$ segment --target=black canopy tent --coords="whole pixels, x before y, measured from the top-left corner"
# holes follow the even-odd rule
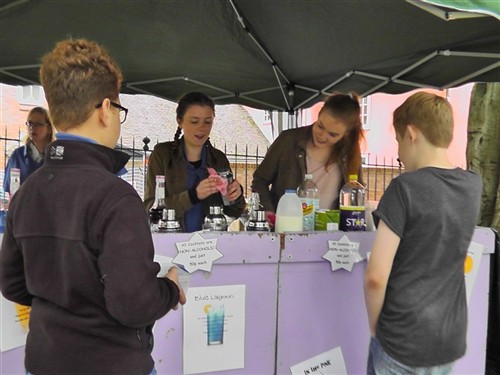
[[[151,94],[174,101],[186,91],[201,90],[214,98],[217,104],[238,103],[258,108],[291,112],[315,103],[331,91],[354,91],[364,96],[375,92],[400,93],[421,87],[448,88],[474,81],[500,82],[500,20],[490,16],[446,20],[415,6],[416,0],[365,1],[240,0],[94,1],[15,0],[0,2],[0,81],[7,84],[26,85],[38,83],[39,60],[59,40],[69,37],[95,40],[106,46],[122,68],[126,80],[122,92]]]
[[[500,82],[500,24],[498,11],[486,12],[489,16],[463,15],[448,8],[434,7],[430,12],[420,0],[94,0],[0,0],[0,82],[15,85],[37,84],[40,59],[58,41],[67,37],[91,39],[105,45],[118,62],[126,80],[122,92],[151,94],[174,101],[187,91],[202,90],[215,99],[217,104],[236,103],[263,109],[293,112],[313,104],[332,91],[354,91],[364,96],[375,92],[400,93],[422,87],[444,89],[470,82]],[[495,329],[498,319],[498,281],[492,288],[488,357],[492,357],[498,367],[498,343],[493,341],[498,335]],[[499,0],[482,0],[483,5],[488,3],[498,8]],[[453,0],[432,0],[440,4],[458,3]],[[460,4],[473,4],[475,0],[463,0]]]

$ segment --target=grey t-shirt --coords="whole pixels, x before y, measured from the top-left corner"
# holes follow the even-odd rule
[[[414,172],[407,172],[391,181],[374,214],[375,223],[382,219],[401,239],[390,274],[384,302],[376,330],[376,336],[386,352],[399,362],[414,367],[429,367],[452,362],[465,354],[466,346],[467,311],[464,274],[464,262],[479,213],[482,185],[480,177],[472,172],[459,169],[445,169],[427,166]]]

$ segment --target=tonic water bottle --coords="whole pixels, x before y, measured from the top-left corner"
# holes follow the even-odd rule
[[[365,189],[363,185],[357,181],[358,177],[357,175],[349,175],[349,182],[344,185],[341,190],[339,199],[340,201],[340,218],[339,229],[342,231],[366,231],[365,210]]]

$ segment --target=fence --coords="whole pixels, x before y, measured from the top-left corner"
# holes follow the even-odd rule
[[[235,177],[243,187],[245,196],[249,196],[251,192],[251,185],[253,173],[264,157],[267,150],[262,150],[257,147],[253,148],[249,145],[245,145],[243,151],[237,144],[230,148],[225,143],[222,148],[215,144],[214,146],[224,151],[230,162]],[[126,153],[131,157],[126,167],[129,172],[121,177],[131,184],[143,199],[147,164],[148,159],[153,147],[149,138],[145,137],[139,142],[133,139],[125,145],[122,138],[116,148],[117,149]],[[392,158],[388,164],[385,158],[380,162],[376,157],[374,161],[366,159],[363,165],[363,178],[366,188],[367,193],[366,200],[379,200],[389,183],[393,178],[401,173],[401,168]],[[1,192],[3,197],[3,179],[5,166],[8,159],[13,150],[21,144],[20,138],[10,138],[6,136],[0,138],[0,148],[3,161],[3,167],[0,173]]]

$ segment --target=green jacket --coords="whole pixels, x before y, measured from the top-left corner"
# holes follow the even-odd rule
[[[181,138],[180,147],[176,150],[175,142],[166,142],[157,144],[149,158],[147,174],[147,179],[144,198],[144,202],[147,210],[153,205],[155,197],[155,191],[156,175],[165,175],[165,201],[167,208],[173,208],[176,214],[176,218],[184,230],[184,213],[193,206],[187,188],[187,162],[183,157],[183,143]],[[216,170],[221,170],[230,169],[230,165],[228,160],[224,153],[207,143],[203,146],[206,147],[206,162],[207,166]],[[235,203],[229,206],[224,206],[224,213],[229,216],[236,218],[241,215],[246,205],[245,199],[242,193]],[[222,197],[220,193],[216,193],[203,200],[203,210],[205,217],[209,212],[209,207],[217,205],[223,206]]]
[[[296,189],[303,180],[304,176],[307,172],[306,161],[306,147],[307,141],[312,137],[312,125],[308,126],[283,131],[276,139],[269,148],[263,161],[257,168],[253,175],[252,190],[259,193],[260,201],[265,210],[276,212],[277,207],[279,200],[284,193],[286,189]],[[339,191],[348,179],[347,162],[343,159],[339,164],[342,177],[342,181],[338,188]],[[332,208],[338,208],[339,203],[337,198]],[[358,174],[361,180],[361,167]]]

